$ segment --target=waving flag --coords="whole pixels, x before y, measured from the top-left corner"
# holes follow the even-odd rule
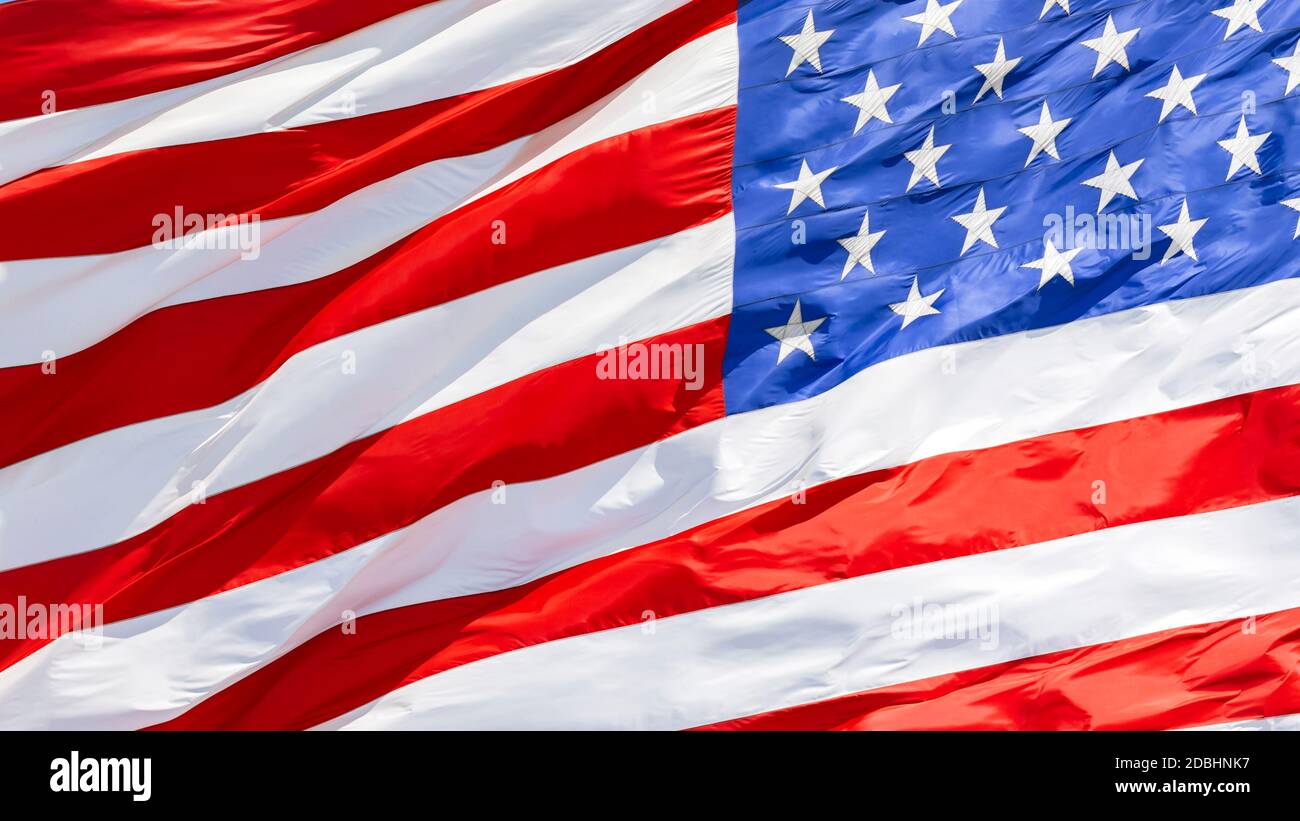
[[[3,728],[1158,728],[1295,725],[1300,692],[1300,6],[1286,0],[830,0],[239,0],[21,0],[0,6],[0,724]]]

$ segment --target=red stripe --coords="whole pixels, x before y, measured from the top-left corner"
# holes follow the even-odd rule
[[[42,115],[43,90],[54,90],[58,111],[79,108],[187,85],[244,69],[335,38],[429,2],[425,0],[186,0],[23,0],[0,5],[0,29],[5,39],[0,54],[0,121]]]
[[[939,456],[901,467],[852,477],[809,489],[803,502],[788,498],[720,519],[671,538],[589,562],[512,589],[394,609],[360,618],[355,633],[328,630],[162,726],[166,728],[305,728],[343,714],[405,684],[490,655],[569,636],[638,623],[647,610],[661,618],[895,568],[1026,545],[1123,524],[1234,507],[1300,493],[1300,385],[1240,396],[1186,409],[1022,441],[990,449]],[[1108,483],[1108,503],[1096,507],[1089,501],[1097,478]]]
[[[110,253],[150,244],[154,217],[181,207],[186,214],[255,215],[265,220],[313,212],[361,188],[433,160],[478,153],[544,129],[609,94],[685,43],[734,20],[734,0],[697,0],[647,25],[580,63],[497,87],[406,108],[287,130],[126,153],[45,170],[0,188],[0,259],[10,260]]]
[[[297,285],[184,304],[151,312],[94,347],[59,359],[53,376],[36,364],[0,369],[0,422],[12,433],[0,442],[0,467],[98,433],[137,422],[217,405],[259,384],[294,354],[326,340],[548,268],[670,235],[729,213],[734,108],[726,108],[646,128],[598,142],[447,215],[387,249],[339,273]],[[500,219],[508,225],[508,243],[492,244],[493,224]]]
[[[592,355],[538,372],[368,437],[301,466],[208,498],[203,505],[192,505],[147,532],[113,546],[0,573],[0,601],[87,602],[102,602],[107,623],[171,607],[271,576],[329,556],[401,528],[465,495],[490,488],[498,480],[511,484],[553,476],[634,449],[723,415],[721,364],[728,321],[723,317],[652,338],[651,343],[703,345],[703,382],[693,391],[681,380],[601,380],[596,369],[602,355]],[[0,646],[0,667],[6,667],[44,643],[13,641]]]
[[[1300,608],[1260,616],[1187,627],[922,680],[700,728],[720,730],[1161,730],[1300,713]]]

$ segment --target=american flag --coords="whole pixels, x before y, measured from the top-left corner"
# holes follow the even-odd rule
[[[1300,4],[1287,0],[124,0],[14,0],[0,8],[0,728],[1145,729],[1300,726]]]

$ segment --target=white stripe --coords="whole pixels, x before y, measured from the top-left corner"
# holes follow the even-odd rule
[[[617,4],[594,4],[581,0],[440,0],[302,51],[222,77],[135,98],[0,124],[0,155],[6,159],[1,183],[44,167],[155,147],[222,139],[390,110],[492,87],[576,63],[678,7],[687,0],[622,0]]]
[[[407,171],[356,192],[312,214],[262,222],[260,256],[244,260],[237,242],[197,240],[199,247],[182,249],[144,247],[116,254],[9,262],[0,284],[0,367],[40,362],[46,350],[63,357],[103,339],[145,313],[164,306],[292,284],[329,275],[370,256],[439,217],[594,143],[637,129],[735,104],[738,58],[735,27],[731,25],[684,46],[611,95],[538,134],[474,156],[434,162]],[[230,228],[207,234],[230,234]]]
[[[895,570],[657,620],[652,634],[638,624],[531,646],[477,661],[407,685],[326,725],[354,729],[634,728],[682,729],[998,663],[1191,625],[1287,609],[1300,604],[1300,555],[1293,536],[1300,526],[1300,499],[1292,498],[1248,507],[1113,528],[1023,548],[998,551]],[[949,608],[981,632],[910,629],[906,617],[917,602]]]
[[[508,487],[508,517],[489,491],[461,499],[411,526],[329,559],[180,608],[113,627],[117,650],[82,658],[78,647],[60,639],[0,675],[0,706],[13,696],[20,708],[6,722],[56,721],[64,715],[86,727],[144,726],[170,718],[232,678],[240,677],[337,622],[343,609],[362,614],[427,601],[510,587],[584,561],[657,540],[821,482],[949,451],[989,447],[1015,440],[1164,411],[1300,379],[1300,281],[1283,281],[1260,288],[1170,303],[1088,319],[1050,330],[996,337],[953,347],[958,368],[940,380],[949,349],[932,349],[880,364],[814,399],[737,415],[559,477]],[[266,603],[287,595],[285,584],[315,592],[310,614],[285,624]],[[133,679],[137,665],[166,667],[158,682],[125,688],[96,684]],[[245,641],[193,642],[208,626],[248,637]],[[1273,382],[1249,383],[1239,360],[1253,350],[1257,374],[1271,373]],[[56,676],[64,686],[46,686]]]
[[[1184,728],[1191,731],[1203,730],[1208,731],[1300,731],[1300,713],[1287,715],[1240,721],[1196,727]]]
[[[527,276],[454,301],[337,337],[294,355],[264,383],[219,406],[121,428],[37,456],[0,471],[0,492],[6,523],[0,568],[11,568],[107,545],[148,529],[200,498],[233,488],[324,455],[345,444],[536,371],[620,344],[620,337],[639,340],[724,315],[730,310],[735,224],[729,215],[691,230]]]

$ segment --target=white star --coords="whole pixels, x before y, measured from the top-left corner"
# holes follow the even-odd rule
[[[1257,155],[1258,150],[1271,134],[1271,132],[1263,132],[1257,135],[1251,135],[1247,128],[1244,115],[1242,115],[1235,136],[1232,138],[1218,141],[1218,145],[1231,155],[1230,167],[1226,179],[1230,179],[1243,166],[1248,167],[1257,174],[1262,174]]]
[[[918,47],[924,44],[935,30],[940,30],[952,37],[958,36],[949,17],[964,0],[954,0],[945,4],[941,4],[936,0],[927,0],[927,5],[924,12],[902,18],[906,21],[915,23],[922,26]]]
[[[1268,0],[1233,0],[1233,5],[1212,11],[1213,15],[1221,17],[1228,21],[1227,31],[1224,36],[1225,41],[1233,34],[1243,26],[1248,26],[1257,32],[1263,33],[1256,13]]]
[[[950,148],[951,144],[939,146],[935,146],[935,127],[932,126],[922,146],[917,149],[905,152],[904,157],[914,166],[906,190],[910,191],[922,177],[928,180],[936,187],[940,186],[937,170],[937,163]]]
[[[786,215],[790,215],[805,199],[811,199],[822,208],[826,208],[821,189],[821,184],[833,173],[839,168],[833,167],[821,172],[813,173],[806,160],[803,160],[798,178],[794,181],[776,184],[775,188],[791,190],[791,201]]]
[[[1007,59],[1003,39],[1000,37],[993,63],[978,64],[973,67],[984,76],[984,83],[973,101],[977,103],[988,91],[993,90],[998,98],[1002,99],[1004,81],[1007,76],[1023,58],[1019,57]]]
[[[870,232],[869,212],[865,212],[858,235],[836,240],[849,253],[841,275],[841,279],[845,278],[855,265],[862,264],[871,274],[875,274],[871,252],[885,234],[885,230]]]
[[[1049,238],[1045,242],[1044,257],[1021,266],[1025,268],[1032,268],[1040,270],[1040,281],[1038,289],[1043,287],[1055,277],[1059,276],[1072,286],[1075,284],[1070,263],[1077,254],[1081,252],[1084,248],[1076,248],[1067,250],[1063,253],[1057,250]]]
[[[1208,221],[1208,219],[1191,220],[1186,199],[1184,199],[1177,222],[1157,227],[1170,238],[1171,243],[1162,260],[1161,266],[1180,253],[1184,253],[1195,261],[1199,261],[1194,245],[1194,237]]]
[[[1293,54],[1288,57],[1274,59],[1272,62],[1288,72],[1288,77],[1286,90],[1285,94],[1289,94],[1298,86],[1300,86],[1300,41],[1297,41]]]
[[[1130,67],[1125,48],[1139,32],[1140,27],[1120,33],[1116,28],[1112,16],[1108,16],[1102,35],[1096,38],[1082,41],[1081,45],[1098,52],[1092,77],[1095,77],[1112,62],[1119,64],[1127,71]]]
[[[1205,74],[1184,78],[1175,64],[1172,70],[1168,83],[1165,87],[1149,93],[1145,96],[1162,100],[1162,110],[1158,122],[1162,122],[1175,107],[1180,105],[1196,116],[1198,112],[1191,92],[1206,78]]]
[[[857,120],[853,133],[856,134],[873,118],[889,124],[893,122],[887,109],[887,103],[902,85],[900,84],[884,87],[879,86],[873,71],[870,69],[863,93],[842,98],[842,101],[851,104],[859,109]]]
[[[902,302],[890,304],[890,310],[904,318],[901,328],[905,328],[912,322],[924,316],[940,314],[940,310],[933,308],[933,303],[943,294],[945,289],[941,289],[927,296],[922,296],[919,289],[918,279],[914,276],[907,299]]]
[[[827,319],[825,317],[804,321],[802,315],[801,302],[797,299],[787,324],[763,329],[781,343],[778,352],[777,364],[781,363],[787,356],[796,351],[802,351],[815,361],[815,353],[810,335]]]
[[[822,72],[819,50],[835,31],[834,29],[819,31],[815,29],[813,13],[810,8],[807,15],[800,34],[780,36],[779,39],[793,50],[790,63],[786,73],[787,77],[804,62],[809,62],[818,73]]]
[[[1062,8],[1066,15],[1070,15],[1069,0],[1045,0],[1043,8],[1039,18],[1041,21],[1052,7],[1055,6]]]
[[[1300,198],[1281,201],[1283,205],[1299,212],[1300,212]],[[1293,239],[1300,238],[1300,220],[1298,220]]]
[[[1100,189],[1098,213],[1102,212],[1114,196],[1122,196],[1133,199],[1138,198],[1130,182],[1132,176],[1143,163],[1145,159],[1139,159],[1126,165],[1120,165],[1112,149],[1108,158],[1106,168],[1102,174],[1084,181],[1084,185]]]
[[[1071,122],[1073,118],[1066,118],[1059,121],[1053,121],[1048,104],[1045,100],[1040,113],[1040,119],[1037,125],[1019,128],[1019,132],[1033,141],[1025,166],[1027,167],[1041,152],[1045,151],[1054,159],[1060,160],[1056,145],[1056,139]]]
[[[986,205],[985,192],[982,186],[977,197],[977,202],[972,212],[952,216],[951,218],[967,230],[966,236],[963,243],[961,254],[964,255],[977,241],[981,241],[993,247],[998,248],[997,240],[992,231],[993,226],[1007,208],[1003,207],[988,209]]]

